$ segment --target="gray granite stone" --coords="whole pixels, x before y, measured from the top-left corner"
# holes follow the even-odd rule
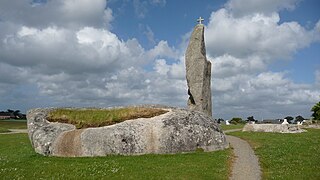
[[[204,38],[204,26],[205,25],[201,24],[196,25],[192,34],[190,40],[186,53],[185,57],[186,69],[186,76],[188,88],[188,93],[189,97],[188,102],[188,107],[190,110],[194,110],[203,112],[209,116],[212,116],[212,110],[211,87],[211,62],[207,61],[206,54]]]
[[[302,129],[297,125],[291,124],[246,124],[243,129],[243,131],[261,132],[265,132],[282,133],[299,133],[307,131]]]
[[[52,154],[53,144],[55,140],[62,132],[67,131],[74,130],[75,126],[70,124],[60,123],[53,123],[46,120],[47,114],[53,109],[51,108],[41,109],[40,108],[36,109],[28,110],[27,115],[28,135],[33,147],[37,153],[43,154],[44,155],[48,155]]]
[[[103,156],[113,154],[130,155],[151,154],[149,153],[160,154],[187,152],[191,152],[200,148],[206,151],[222,150],[228,147],[224,134],[217,123],[210,117],[203,113],[184,109],[166,107],[169,112],[158,116],[150,118],[141,118],[132,120],[128,120],[121,123],[103,127],[89,128],[78,130],[72,125],[48,122],[45,118],[47,112],[53,109],[39,109],[28,111],[28,120],[29,136],[34,148],[38,153],[46,155],[55,156],[80,157],[81,156]],[[35,119],[41,119],[41,123],[34,123]]]

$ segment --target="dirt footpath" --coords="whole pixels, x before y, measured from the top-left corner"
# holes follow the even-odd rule
[[[7,129],[11,132],[1,133],[0,134],[13,134],[24,133],[28,133],[28,130],[26,129]]]
[[[227,135],[226,137],[228,142],[230,143],[231,147],[233,147],[236,158],[233,164],[232,170],[232,174],[230,178],[232,180],[260,180],[261,178],[261,172],[258,159],[254,152],[250,146],[247,142],[237,137]]]

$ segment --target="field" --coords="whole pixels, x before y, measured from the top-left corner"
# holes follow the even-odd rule
[[[0,133],[7,132],[11,132],[7,129],[27,129],[27,125],[26,121],[19,121],[9,120],[11,121],[5,120],[0,120]]]
[[[227,179],[231,169],[230,167],[232,156],[231,149],[209,153],[199,152],[171,155],[152,155],[130,156],[112,156],[89,158],[69,158],[47,157],[42,156],[35,153],[26,134],[14,134],[8,135],[0,134],[0,179],[77,179],[81,178],[86,179],[185,179]],[[315,180],[320,179],[320,152],[320,129],[307,129],[309,132],[298,134],[261,133],[239,132],[227,133],[246,140],[250,143],[259,158],[263,173],[263,179],[306,179]],[[0,126],[9,129],[26,128],[26,123],[18,123],[4,122],[0,121]],[[242,128],[239,126],[229,126],[233,129]]]
[[[0,135],[0,175],[1,179],[86,179],[149,179],[227,179],[229,170],[227,165],[228,158],[231,152],[230,150],[219,151],[207,153],[201,152],[171,155],[152,155],[130,156],[112,156],[89,158],[69,158],[47,157],[36,154],[32,148],[26,134],[13,134],[11,135]]]
[[[263,170],[263,179],[302,179],[315,180],[320,179],[320,163],[320,129],[306,129],[309,131],[305,133],[295,134],[266,133],[235,132],[228,134],[234,135],[246,140],[250,143],[259,159]]]
[[[130,156],[112,156],[88,158],[70,158],[46,157],[35,153],[26,134],[0,134],[0,179],[78,179],[166,179],[227,179],[230,170],[228,165],[229,158],[232,153],[230,149],[226,150],[207,153],[201,152],[188,153],[172,155],[152,155]],[[8,129],[26,128],[26,124],[18,123],[1,122],[1,128],[3,124]]]

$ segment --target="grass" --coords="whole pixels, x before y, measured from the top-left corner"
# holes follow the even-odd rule
[[[27,123],[25,120],[25,122],[9,121],[0,121],[0,127],[10,129],[27,129]]]
[[[232,153],[230,149],[221,151],[211,152],[199,152],[183,154],[169,155],[152,155],[130,156],[112,156],[84,158],[70,158],[48,157],[36,154],[32,148],[26,134],[14,134],[10,135],[0,135],[0,179],[80,179],[168,179],[227,179],[229,170],[228,167],[228,161],[229,157]]]
[[[26,134],[14,134],[10,135],[0,135],[0,179],[77,179],[80,177],[84,179],[227,179],[230,172],[230,164],[232,157],[231,149],[207,153],[201,152],[171,155],[153,155],[131,156],[113,156],[86,158],[70,158],[46,157],[35,153]],[[229,134],[239,137],[248,141],[251,145],[259,158],[263,173],[263,179],[306,179],[315,180],[320,179],[319,163],[320,161],[320,129],[308,129],[307,133],[293,134],[267,133],[247,132],[233,132]],[[13,128],[26,128],[26,123],[19,124],[0,121],[0,127]],[[241,126],[231,125],[235,128],[241,128]]]
[[[11,132],[7,129],[27,129],[27,124],[26,122],[12,121],[4,121],[0,120],[0,133],[9,132]]]
[[[255,153],[258,155],[263,171],[263,179],[302,179],[315,180],[320,179],[320,164],[319,166],[320,158],[320,129],[308,129],[308,132],[304,133],[296,134],[264,133],[250,132],[233,132],[228,134],[237,136],[248,141],[254,149]]]
[[[98,127],[110,125],[125,121],[125,120],[141,118],[148,118],[160,115],[165,113],[169,111],[167,111],[162,109],[152,108],[128,107],[130,108],[125,108],[103,109],[57,109],[49,113],[48,120],[52,122],[58,122],[69,123],[75,125],[78,129],[89,127]]]
[[[245,124],[241,124],[233,125],[235,124],[231,124],[229,125],[223,125],[219,126],[223,129],[221,130],[225,130],[238,129],[242,129],[243,128]]]
[[[3,133],[10,132],[7,128],[0,127],[0,133]]]

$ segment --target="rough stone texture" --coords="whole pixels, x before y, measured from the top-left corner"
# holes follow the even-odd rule
[[[134,155],[153,153],[158,154],[185,152],[195,151],[197,148],[201,148],[205,151],[211,151],[224,149],[228,147],[224,134],[216,122],[210,117],[200,112],[183,109],[174,108],[170,108],[168,113],[151,118],[141,118],[133,120],[129,120],[109,126],[76,130],[73,125],[58,123],[51,123],[45,120],[46,115],[51,109],[36,109],[28,112],[28,122],[29,136],[32,143],[37,152],[44,155],[76,157],[83,156],[103,156],[111,154]],[[40,119],[42,123],[38,123]],[[49,131],[44,129],[50,129]]]
[[[186,67],[186,75],[188,87],[188,96],[189,94],[188,107],[189,109],[203,112],[209,116],[212,116],[212,111],[211,88],[211,64],[206,58],[206,54],[204,38],[204,24],[199,24],[195,27],[190,39],[190,41],[186,53],[185,57]]]
[[[52,142],[53,143],[59,135],[63,132],[72,130],[76,129],[74,125],[62,123],[53,123],[46,120],[47,115],[50,110],[53,110],[49,108],[46,109],[33,109],[27,112],[27,116],[28,132],[29,138],[36,152],[44,155],[48,155],[52,154],[53,146]]]
[[[261,132],[268,132],[285,133],[299,133],[304,132],[307,130],[299,129],[301,128],[297,125],[289,124],[246,124],[243,129],[242,131],[246,131]]]

